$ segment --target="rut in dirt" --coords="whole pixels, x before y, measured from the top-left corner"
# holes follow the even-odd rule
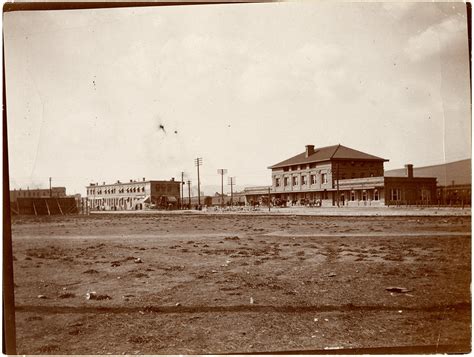
[[[155,306],[133,307],[97,307],[89,306],[85,307],[59,306],[47,306],[21,305],[16,307],[16,312],[32,312],[50,314],[89,313],[113,313],[117,314],[135,312],[149,312],[166,314],[171,313],[179,314],[194,313],[241,312],[268,312],[291,313],[318,312],[368,311],[410,311],[431,312],[452,310],[459,311],[471,310],[471,303],[456,303],[458,304],[438,305],[433,305],[421,307],[404,306],[364,305],[355,305],[351,304],[341,305],[329,305],[295,306],[247,305],[223,306]]]

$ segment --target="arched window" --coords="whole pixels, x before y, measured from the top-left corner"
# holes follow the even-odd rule
[[[379,200],[379,193],[377,189],[376,190],[375,188],[374,193],[373,199],[377,201]]]

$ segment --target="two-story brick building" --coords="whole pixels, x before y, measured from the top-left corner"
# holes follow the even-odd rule
[[[179,205],[181,193],[180,190],[180,182],[173,179],[168,181],[162,180],[145,180],[144,177],[142,181],[133,180],[123,183],[119,181],[112,184],[107,184],[104,182],[101,186],[97,183],[92,183],[87,186],[87,196],[89,203],[89,207],[93,210],[141,210],[147,207],[171,207],[175,208]]]
[[[312,204],[324,206],[342,205],[347,206],[398,204],[402,203],[413,204],[419,202],[429,203],[435,197],[436,187],[436,178],[413,178],[413,165],[406,165],[407,172],[406,177],[384,177],[384,163],[387,159],[375,156],[340,145],[316,148],[312,145],[306,145],[305,151],[297,155],[269,167],[272,171],[271,199],[289,203],[290,204]]]
[[[306,150],[302,153],[269,167],[272,171],[272,192],[275,198],[294,203],[304,201],[313,202],[322,205],[333,205],[337,200],[338,182],[348,179],[364,179],[383,176],[383,163],[388,160],[361,152],[341,145],[337,145],[314,149],[314,145],[306,145]],[[377,198],[377,193],[372,190],[370,199]],[[346,201],[343,195],[340,199]]]

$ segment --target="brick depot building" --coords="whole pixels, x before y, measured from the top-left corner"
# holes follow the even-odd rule
[[[371,206],[397,204],[429,204],[435,202],[436,194],[436,177],[413,177],[413,165],[406,165],[406,172],[404,177],[385,177],[383,164],[388,160],[339,145],[317,148],[312,145],[306,145],[305,151],[297,155],[269,167],[272,171],[272,185],[270,191],[271,200],[288,204],[311,204],[325,206],[334,206],[338,204],[344,206]],[[248,203],[260,201],[268,194],[268,188],[263,187],[259,190],[249,190],[246,199]]]
[[[142,181],[131,180],[125,183],[118,181],[113,184],[106,184],[105,182],[101,185],[96,183],[92,183],[87,186],[87,197],[89,206],[91,210],[142,210],[148,208],[177,208],[180,201],[180,182],[173,179],[168,181],[162,180],[150,180],[146,181],[144,177]]]

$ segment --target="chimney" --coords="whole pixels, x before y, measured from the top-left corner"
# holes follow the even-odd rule
[[[172,176],[171,181],[175,181],[175,178],[173,177]]]
[[[143,181],[145,181],[145,177],[143,177]]]
[[[130,183],[134,182],[132,181],[134,180],[130,179]]]
[[[103,185],[105,185],[105,182],[103,182]]]
[[[406,172],[406,176],[409,178],[413,178],[413,166],[412,164],[409,164],[405,165]]]
[[[307,145],[305,146],[306,150],[305,157],[307,158],[313,154],[314,154],[315,150],[314,152],[314,145]]]

